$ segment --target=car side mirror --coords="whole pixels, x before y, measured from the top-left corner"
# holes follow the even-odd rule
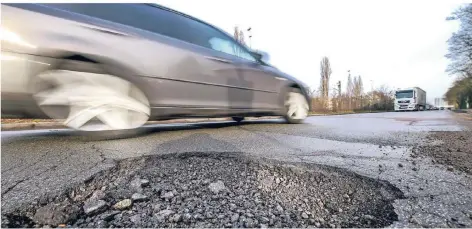
[[[268,53],[263,51],[257,50],[252,50],[251,53],[259,60],[265,63],[269,63],[270,59],[270,57]]]

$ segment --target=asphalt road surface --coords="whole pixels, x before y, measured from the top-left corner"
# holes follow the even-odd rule
[[[430,131],[461,131],[465,128],[458,123],[450,111],[427,111],[421,112],[381,113],[309,117],[304,124],[296,125],[285,124],[280,120],[247,121],[240,124],[232,122],[157,125],[144,127],[145,133],[132,138],[106,141],[91,141],[77,135],[71,130],[6,131],[1,133],[2,145],[1,151],[2,213],[12,212],[38,200],[43,195],[55,196],[66,188],[80,183],[102,170],[106,170],[115,166],[118,160],[147,155],[196,152],[225,153],[244,153],[249,155],[289,162],[303,162],[326,165],[353,172],[366,177],[387,181],[403,192],[405,198],[396,200],[393,204],[399,219],[391,226],[404,227],[426,226],[431,227],[472,226],[472,179],[470,175],[433,162],[429,159],[411,157],[413,147],[423,144],[437,144],[425,140]]]

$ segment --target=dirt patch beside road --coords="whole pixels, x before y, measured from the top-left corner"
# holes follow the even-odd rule
[[[454,169],[462,171],[472,175],[472,131],[460,131],[456,132],[446,131],[440,132],[433,132],[426,138],[430,141],[438,141],[439,144],[419,146],[413,149],[413,157],[418,156],[427,156],[432,158],[433,162],[442,164],[447,166],[449,171]]]
[[[293,163],[289,164],[257,158],[251,158],[239,153],[184,153],[122,160],[115,168],[100,174],[61,196],[40,201],[27,209],[20,210],[14,214],[2,215],[2,227],[35,227],[39,226],[100,227],[306,227],[386,227],[398,218],[393,209],[392,202],[404,196],[399,190],[388,183],[364,177],[338,169],[310,164]]]
[[[472,175],[472,113],[455,113],[454,116],[457,122],[468,130],[462,131],[444,131],[432,132],[427,138],[428,141],[435,144],[419,146],[414,148],[412,156],[415,157],[419,156],[422,157],[427,156],[432,158],[433,162],[442,164],[447,166],[449,171],[457,170],[465,172]]]

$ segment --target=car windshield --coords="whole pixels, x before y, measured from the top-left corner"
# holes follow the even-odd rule
[[[412,98],[413,96],[413,91],[409,90],[411,91],[400,91],[396,93],[396,97],[397,99],[408,98]]]

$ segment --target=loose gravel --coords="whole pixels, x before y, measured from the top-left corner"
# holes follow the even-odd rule
[[[60,196],[31,204],[29,208],[7,215],[2,215],[2,227],[145,227],[296,227],[386,227],[398,218],[391,203],[396,199],[404,197],[400,190],[385,182],[364,177],[338,169],[313,164],[285,163],[259,158],[254,158],[238,153],[186,153],[161,156],[152,156],[120,161],[115,168],[98,174],[84,183]]]
[[[472,175],[472,131],[460,131],[456,132],[448,131],[444,131],[440,132],[434,132],[426,138],[431,142],[437,142],[437,144],[419,146],[413,149],[413,157],[422,157],[426,156],[431,157],[434,163],[438,163],[446,166],[449,171],[458,170]]]

